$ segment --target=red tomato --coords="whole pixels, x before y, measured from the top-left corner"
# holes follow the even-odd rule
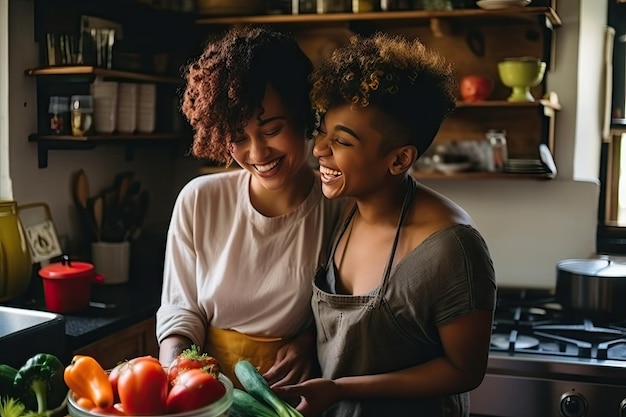
[[[117,388],[120,400],[124,411],[129,415],[157,415],[166,413],[167,398],[169,386],[167,373],[163,368],[159,361],[155,358],[149,356],[147,357],[139,357],[132,359],[124,364],[119,370],[119,375],[117,383]]]
[[[200,369],[191,369],[179,374],[175,384],[171,389],[167,398],[167,413],[176,413],[193,410],[210,404],[216,401],[226,394],[226,389],[222,383],[211,374]]]
[[[169,366],[168,371],[169,380],[172,385],[175,385],[176,379],[181,372],[191,369],[197,369],[201,368],[205,371],[211,373],[216,379],[220,371],[219,365],[216,359],[205,353],[201,353],[199,349],[196,345],[192,345],[191,348],[185,350],[175,358]]]
[[[120,363],[112,369],[108,376],[109,381],[111,384],[113,390],[114,398],[114,402],[119,402],[119,395],[117,387],[120,371],[126,364],[126,362],[121,362],[123,363]]]

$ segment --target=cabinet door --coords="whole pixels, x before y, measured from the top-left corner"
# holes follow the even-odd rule
[[[158,346],[155,334],[155,319],[151,318],[131,326],[95,342],[75,350],[73,353],[78,354],[92,356],[101,364],[104,369],[110,369],[120,362],[129,359],[140,356],[151,355],[158,358]]]

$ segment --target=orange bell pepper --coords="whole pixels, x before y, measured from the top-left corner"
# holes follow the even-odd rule
[[[106,373],[102,367],[93,357],[82,355],[75,355],[70,364],[64,369],[64,379],[69,389],[78,396],[91,400],[96,407],[105,408],[112,407],[114,400],[113,389]]]

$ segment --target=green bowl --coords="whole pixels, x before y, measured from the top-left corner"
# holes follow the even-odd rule
[[[504,85],[513,89],[512,94],[508,97],[508,101],[534,101],[534,98],[530,92],[530,88],[538,85],[543,79],[546,67],[546,63],[536,58],[528,57],[516,58],[506,59],[498,63],[498,70],[501,81]]]

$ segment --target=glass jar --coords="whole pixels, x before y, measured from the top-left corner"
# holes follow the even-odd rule
[[[506,135],[506,131],[502,130],[490,130],[486,133],[487,147],[486,165],[487,171],[494,172],[500,172],[504,170],[505,164],[508,158]]]
[[[71,104],[70,108],[71,114],[71,127],[73,136],[79,136],[83,137],[93,133],[93,96],[89,95],[75,95],[71,97]]]
[[[70,124],[69,121],[69,98],[60,96],[51,96],[49,100],[49,106],[48,111],[50,123],[50,134],[57,135],[62,135],[69,134],[69,128]]]

